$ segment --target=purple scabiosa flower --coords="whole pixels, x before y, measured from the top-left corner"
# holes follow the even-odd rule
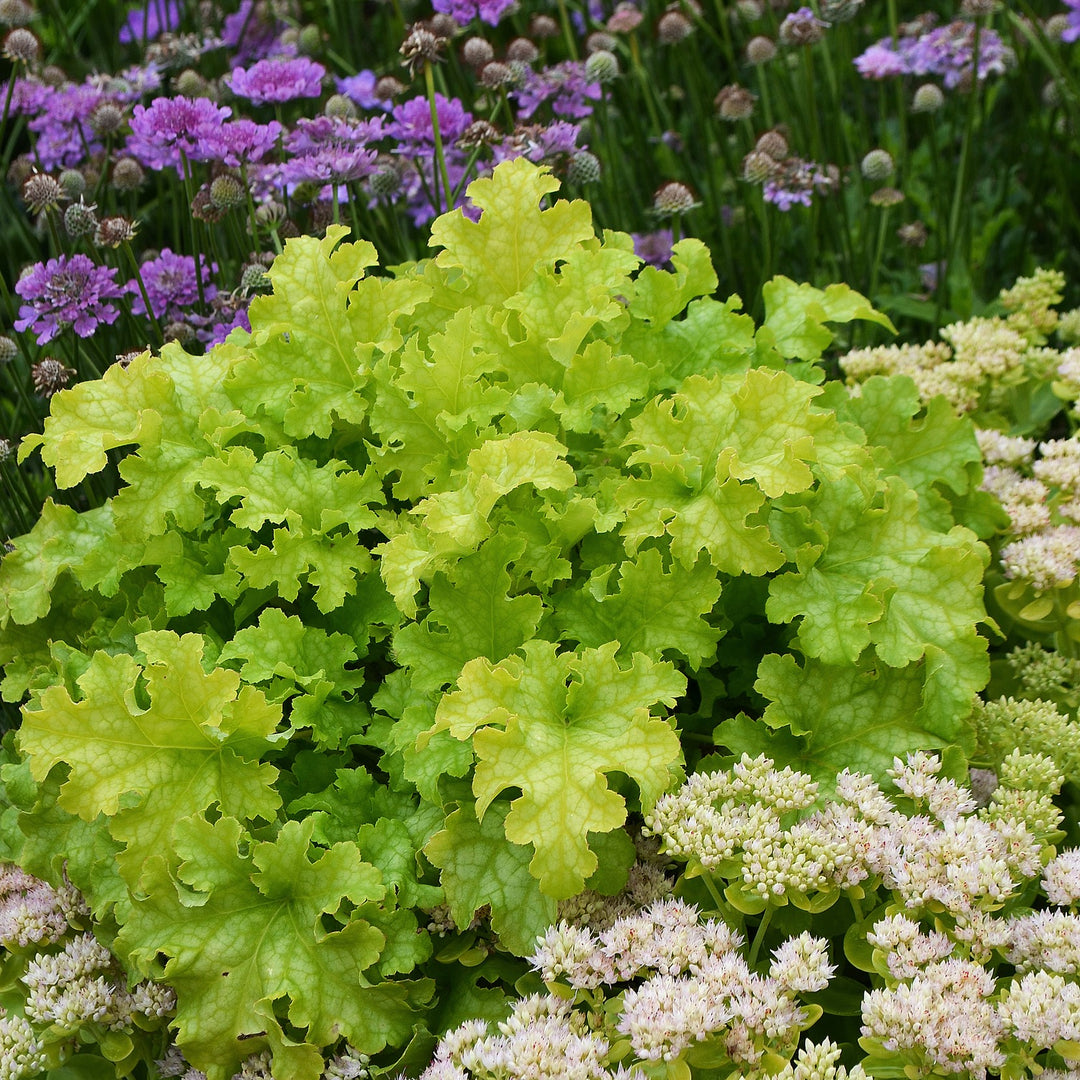
[[[516,5],[516,0],[433,0],[434,11],[449,14],[460,25],[465,26],[478,17],[491,26],[497,25],[504,14]]]
[[[322,80],[326,73],[324,66],[306,57],[261,59],[249,68],[236,67],[225,80],[234,94],[247,99],[256,104],[280,104],[300,98],[318,98],[322,92]]]
[[[634,252],[647,264],[661,268],[665,267],[670,261],[672,255],[673,239],[673,231],[669,229],[661,229],[648,233],[631,233],[634,244]]]
[[[142,0],[129,14],[119,33],[119,41],[124,44],[139,43],[155,39],[163,32],[176,30],[180,26],[181,16],[181,8],[178,0]]]
[[[234,329],[242,329],[250,333],[251,329],[248,313],[248,307],[247,303],[237,308],[230,303],[222,306],[217,315],[216,321],[212,321],[198,336],[208,348],[223,342]]]
[[[574,119],[583,119],[592,114],[592,103],[600,98],[601,90],[599,82],[589,82],[585,76],[583,61],[565,61],[538,72],[528,70],[523,85],[512,92],[518,103],[518,115],[520,119],[530,119],[542,104],[549,101],[554,115]]]
[[[947,88],[954,88],[970,73],[974,59],[976,26],[972,22],[957,20],[922,35],[911,45],[907,56],[911,73],[919,76],[929,74],[941,76]],[[983,81],[989,74],[1004,74],[1013,61],[1013,55],[994,31],[984,27],[978,34],[978,78]]]
[[[28,122],[28,126],[36,135],[35,152],[41,168],[47,171],[77,166],[85,160],[88,152],[92,154],[101,149],[102,144],[95,136],[91,122],[92,115],[106,97],[100,90],[88,84],[65,83],[57,87],[47,88],[51,91],[38,102],[40,109]]]
[[[409,156],[419,151],[426,152],[434,147],[434,135],[428,98],[419,95],[393,108],[393,120],[387,127],[386,134],[399,143],[399,152]],[[457,98],[449,99],[436,92],[436,112],[443,144],[450,144],[459,137],[472,122],[472,116]]]
[[[1066,28],[1061,32],[1061,41],[1069,43],[1074,42],[1080,39],[1080,0],[1065,0],[1066,5],[1069,9],[1066,16],[1068,21]]]
[[[247,163],[259,162],[275,147],[283,130],[282,126],[276,121],[260,124],[248,118],[240,118],[209,129],[203,134],[201,150],[207,160],[220,161],[232,168],[238,168]]]
[[[335,85],[338,92],[348,98],[361,109],[389,109],[389,103],[382,100],[376,95],[375,90],[378,78],[372,70],[364,70],[353,76],[335,79]]]
[[[168,248],[163,248],[157,257],[143,262],[140,267],[140,273],[154,317],[161,321],[184,320],[191,321],[192,317],[188,309],[198,301],[199,296],[194,257],[175,254]],[[147,310],[137,282],[133,279],[126,284],[126,290],[133,294],[132,311],[134,315],[145,315]],[[218,293],[209,276],[218,269],[212,264],[208,266],[203,259],[204,297],[211,301]]]
[[[900,76],[908,73],[908,66],[904,58],[891,47],[891,39],[885,39],[871,46],[855,59],[854,64],[860,75],[864,78],[878,80]]]
[[[283,164],[280,171],[281,179],[288,185],[309,182],[321,185],[346,183],[370,175],[374,170],[378,151],[360,146],[348,147],[331,145],[295,157]]]
[[[163,81],[161,72],[155,63],[149,62],[143,65],[134,65],[114,75],[91,76],[91,81],[110,97],[123,104],[132,104],[161,89]]]
[[[78,254],[69,257],[62,255],[45,263],[37,263],[16,282],[15,291],[26,303],[20,306],[19,317],[13,325],[17,331],[33,330],[39,345],[47,343],[70,325],[80,337],[90,337],[100,324],[112,324],[117,318],[120,310],[109,301],[123,296],[123,290],[116,280],[114,268],[98,266],[86,255]]]
[[[833,181],[822,166],[792,156],[779,163],[777,169],[763,185],[764,200],[786,212],[796,205],[810,206],[814,191],[828,191],[833,185]]]
[[[171,166],[180,171],[183,156],[196,161],[209,160],[208,141],[231,115],[231,109],[204,98],[189,99],[183,96],[155,98],[149,107],[134,105],[130,135],[126,148],[127,153],[149,168],[160,169]]]

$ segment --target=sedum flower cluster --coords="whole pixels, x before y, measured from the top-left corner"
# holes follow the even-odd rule
[[[978,745],[977,760],[996,768],[1015,747],[1024,753],[1041,755],[1053,760],[1060,773],[1069,778],[1080,776],[1080,724],[1051,700],[1034,695],[1030,698],[1001,697],[996,700],[976,700],[973,716]],[[1042,689],[1051,689],[1049,679],[1066,675],[1070,681],[1070,692],[1075,692],[1077,674],[1069,671],[1080,666],[1076,661],[1033,645],[1016,649],[1009,656],[1008,664],[1030,680],[1038,681]],[[1031,657],[1030,669],[1022,666]]]
[[[5,971],[16,989],[5,994],[6,1012],[0,1009],[0,1080],[19,1080],[61,1065],[82,1046],[95,1043],[116,1063],[119,1075],[147,1056],[139,1042],[160,1027],[175,1008],[175,996],[170,988],[147,980],[129,988],[126,974],[114,956],[92,935],[90,913],[77,890],[65,882],[58,890],[9,863],[0,865],[0,935]],[[13,1010],[13,995],[19,1006]]]
[[[942,760],[921,751],[893,761],[890,793],[870,777],[849,770],[837,777],[835,795],[823,802],[818,784],[799,771],[746,755],[724,771],[695,774],[646,814],[646,832],[661,838],[663,854],[688,864],[682,887],[701,877],[716,908],[702,913],[686,899],[668,897],[599,929],[563,920],[543,934],[530,961],[549,991],[523,998],[494,1030],[483,1020],[469,1020],[444,1036],[422,1080],[494,1080],[687,1078],[696,1073],[790,1080],[858,1080],[872,1076],[999,1076],[1076,1075],[1080,1055],[1080,850],[1055,851],[1062,817],[1053,800],[1064,780],[1051,758],[1014,752],[1001,757],[987,796],[979,801],[969,785],[944,775]],[[854,1036],[866,1057],[840,1066],[841,1048],[829,1038],[814,1042],[803,1038],[823,1010],[810,996],[827,991],[841,960],[863,986]],[[823,919],[819,937],[813,920],[843,896],[856,913],[840,943],[837,919]],[[787,935],[770,928],[770,919],[789,904],[812,929]]]
[[[1030,277],[1018,279],[1011,289],[1002,290],[998,298],[1005,314],[971,319],[946,326],[939,332],[942,341],[855,349],[839,359],[849,386],[855,388],[873,376],[904,374],[912,378],[924,403],[938,395],[944,396],[958,413],[979,416],[1003,408],[1018,386],[1030,380],[1051,377],[1065,355],[1047,347],[1048,336],[1057,326],[1058,316],[1053,306],[1061,301],[1065,278],[1059,271],[1039,269]]]

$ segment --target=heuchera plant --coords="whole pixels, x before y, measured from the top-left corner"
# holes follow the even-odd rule
[[[25,703],[19,730],[6,738],[1,855],[59,887],[65,874],[87,899],[98,935],[137,978],[160,978],[176,993],[175,1040],[190,1064],[221,1080],[252,1055],[269,1052],[277,1080],[313,1080],[341,1039],[357,1054],[420,1061],[438,1034],[470,1016],[505,1016],[509,988],[562,901],[584,891],[619,892],[635,859],[632,826],[713,747],[802,769],[827,797],[845,766],[882,778],[897,753],[973,741],[966,717],[988,674],[980,587],[987,551],[962,520],[981,469],[971,425],[936,407],[923,411],[910,379],[874,380],[859,397],[820,385],[828,322],[887,321],[844,284],[821,290],[778,277],[765,288],[766,318],[757,330],[735,296],[721,303],[707,249],[695,239],[675,244],[671,272],[641,266],[627,234],[595,235],[587,203],[550,200],[558,185],[544,170],[515,159],[468,189],[480,220],[448,213],[433,224],[434,258],[375,275],[376,251],[339,227],[290,241],[269,273],[274,292],[252,301],[251,326],[199,358],[173,344],[56,396],[42,435],[26,439],[69,490],[118,454],[125,487],[105,504],[81,513],[53,501],[0,564],[0,656],[5,700]],[[451,921],[460,932],[434,939],[428,924]]]

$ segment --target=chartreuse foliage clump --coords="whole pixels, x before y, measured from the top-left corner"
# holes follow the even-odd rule
[[[829,793],[844,766],[882,778],[897,753],[971,742],[970,701],[988,677],[980,583],[987,553],[963,520],[980,463],[971,427],[933,408],[923,412],[908,379],[872,380],[860,398],[821,383],[830,322],[887,321],[849,288],[769,283],[765,323],[756,328],[735,297],[719,302],[709,252],[695,239],[677,243],[670,272],[642,266],[625,234],[596,236],[587,203],[556,201],[553,177],[520,159],[469,187],[479,220],[448,213],[431,230],[435,257],[375,274],[376,251],[338,226],[290,241],[269,272],[274,292],[251,303],[251,328],[198,358],[174,344],[56,396],[42,434],[26,440],[69,490],[117,457],[125,486],[105,504],[81,512],[54,502],[0,564],[0,691],[23,709],[20,727],[5,740],[3,855],[56,885],[66,877],[86,896],[99,935],[137,978],[163,979],[176,994],[175,1040],[191,1064],[222,1080],[253,1054],[270,1054],[277,1080],[313,1080],[342,1041],[383,1071],[415,1066],[442,1032],[470,1015],[502,1016],[538,933],[581,891],[620,892],[635,858],[633,827],[709,748],[798,767]]]

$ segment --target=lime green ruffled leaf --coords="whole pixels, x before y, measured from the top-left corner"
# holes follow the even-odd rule
[[[226,1080],[251,1053],[272,1049],[274,1075],[282,1080],[317,1080],[324,1066],[319,1050],[345,1036],[358,1051],[371,1054],[408,1039],[415,1016],[411,1003],[429,992],[422,983],[372,983],[365,974],[379,959],[385,944],[385,935],[362,918],[341,916],[346,900],[357,906],[379,901],[385,894],[378,869],[363,861],[356,845],[341,843],[328,850],[311,850],[312,822],[286,822],[275,841],[252,843],[245,854],[240,823],[226,815],[212,824],[197,818],[184,819],[176,825],[179,891],[161,857],[147,865],[145,894],[135,899],[132,913],[117,941],[117,949],[144,973],[155,972],[158,955],[168,957],[161,974],[177,993],[176,1040],[188,1060],[214,1080]],[[274,1017],[275,1005],[286,1010],[290,1022],[307,1040],[288,1047],[281,1025]],[[322,915],[340,915],[343,929],[327,931]]]
[[[459,929],[467,929],[480,907],[490,907],[492,928],[499,936],[501,944],[518,956],[527,956],[535,950],[536,940],[556,919],[556,901],[544,893],[530,872],[531,848],[509,842],[505,835],[505,820],[511,808],[501,799],[490,805],[480,822],[470,804],[460,807],[447,817],[445,827],[429,840],[424,850],[429,861],[441,870],[440,879],[452,917]]]
[[[716,289],[718,281],[708,248],[699,240],[685,237],[673,246],[671,260],[672,272],[649,266],[644,267],[636,278],[629,309],[632,314],[658,328],[665,325],[686,308],[690,301],[710,294]]]
[[[522,156],[499,164],[491,176],[473,181],[466,190],[470,199],[482,212],[478,222],[473,223],[459,209],[438,218],[432,225],[430,246],[443,248],[434,262],[441,268],[462,268],[467,284],[463,299],[476,303],[498,306],[525,288],[541,268],[553,267],[557,261],[567,258],[579,244],[594,237],[591,210],[587,202],[560,200],[546,210],[539,209],[540,200],[560,187],[548,167],[537,167]]]
[[[717,643],[725,629],[706,620],[720,596],[721,588],[715,567],[704,558],[688,569],[675,560],[665,569],[661,552],[653,548],[640,551],[634,559],[621,563],[616,581],[611,567],[593,575],[581,588],[559,592],[556,601],[556,624],[571,638],[592,649],[614,639],[619,642],[618,656],[626,659],[638,651],[657,661],[671,650],[687,659],[693,669],[715,656]]]
[[[460,740],[472,739],[478,762],[473,783],[479,817],[500,793],[510,787],[522,790],[506,819],[506,836],[512,843],[535,846],[530,869],[546,894],[560,899],[578,894],[598,863],[588,845],[588,832],[605,833],[622,826],[626,818],[626,801],[608,786],[606,773],[623,772],[637,783],[643,803],[650,805],[665,790],[681,757],[678,737],[668,722],[650,713],[658,703],[671,707],[685,690],[686,679],[667,662],[656,663],[639,653],[626,669],[615,660],[618,643],[556,655],[553,643],[535,640],[496,666],[480,657],[466,665],[458,680],[459,689],[441,699],[429,736],[444,730]]]
[[[41,782],[60,761],[70,766],[70,774],[58,797],[61,808],[90,822],[105,812],[114,838],[126,846],[119,863],[129,886],[136,888],[143,865],[153,856],[170,850],[175,822],[217,803],[223,812],[245,818],[273,819],[280,800],[274,788],[277,770],[257,759],[275,745],[272,736],[281,711],[268,705],[258,689],[241,686],[236,672],[202,669],[204,641],[197,633],[180,636],[168,631],[150,631],[139,635],[136,643],[147,659],[143,669],[132,656],[96,653],[78,683],[80,698],[76,702],[62,686],[51,687],[41,694],[38,709],[25,711],[18,747],[28,757],[33,776]],[[140,707],[136,686],[143,675],[148,707]]]
[[[833,340],[833,334],[824,324],[828,322],[849,322],[856,319],[875,323],[896,334],[895,328],[887,316],[875,310],[866,298],[843,283],[833,284],[822,290],[805,283],[798,283],[779,275],[764,285],[762,291],[767,315],[758,336],[759,343],[772,344],[784,357],[812,361],[818,359]]]

